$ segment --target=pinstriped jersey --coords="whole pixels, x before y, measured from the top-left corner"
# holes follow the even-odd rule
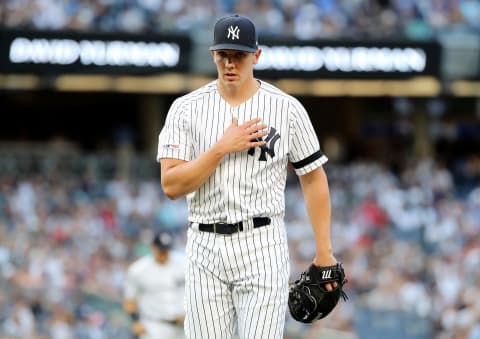
[[[298,100],[270,84],[262,80],[256,93],[240,105],[232,106],[219,94],[216,80],[184,96],[177,98],[171,106],[159,136],[157,161],[163,158],[173,158],[188,161],[192,160],[212,147],[222,136],[235,116],[239,125],[249,120],[259,117],[268,127],[268,135],[263,138],[267,145],[246,150],[242,152],[227,154],[216,169],[204,184],[186,197],[189,209],[189,221],[201,223],[226,222],[233,223],[259,216],[283,216],[285,207],[284,196],[288,162],[291,162],[297,175],[303,175],[317,168],[326,162],[327,158],[321,151],[318,139],[305,108]]]

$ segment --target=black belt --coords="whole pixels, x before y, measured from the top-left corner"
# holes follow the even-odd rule
[[[241,220],[240,222],[229,224],[230,223],[219,222],[211,224],[207,224],[199,223],[199,230],[205,232],[210,232],[220,234],[225,234],[229,235],[243,230],[243,223]],[[253,228],[257,228],[271,224],[271,219],[268,217],[254,217],[253,220]]]

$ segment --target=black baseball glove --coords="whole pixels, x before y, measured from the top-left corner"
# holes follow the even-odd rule
[[[288,303],[289,309],[292,316],[295,320],[305,323],[311,323],[316,320],[324,318],[334,309],[338,302],[341,296],[345,302],[348,298],[342,287],[346,282],[344,270],[341,263],[337,263],[336,265],[324,267],[319,267],[312,264],[307,270],[301,274],[300,279],[295,281],[290,287]],[[333,283],[335,280],[338,284],[332,291],[328,291],[325,287],[325,283]]]

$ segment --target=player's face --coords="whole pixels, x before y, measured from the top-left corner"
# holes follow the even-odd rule
[[[155,246],[151,246],[152,250],[152,251],[157,262],[161,263],[159,264],[164,264],[168,261],[169,255],[169,251],[167,250],[161,249]]]
[[[261,51],[260,49],[255,52],[256,53],[232,50],[220,50],[212,52],[214,62],[217,68],[219,80],[228,85],[241,84],[245,81],[253,77],[253,67],[258,61]]]

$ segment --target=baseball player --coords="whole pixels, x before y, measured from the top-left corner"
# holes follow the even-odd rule
[[[327,178],[322,166],[328,160],[320,148],[319,142],[306,111],[299,101],[268,83],[254,77],[253,70],[261,55],[255,25],[247,17],[232,15],[220,19],[214,26],[214,44],[209,48],[218,73],[216,80],[175,100],[169,110],[165,124],[160,133],[157,158],[161,165],[161,184],[166,195],[173,200],[186,195],[189,208],[189,226],[187,234],[186,307],[185,331],[187,338],[206,338],[277,339],[283,337],[290,270],[288,248],[284,223],[284,192],[287,175],[287,164],[291,162],[300,180],[316,243],[316,255],[312,262],[319,266],[336,265],[330,238],[330,202]],[[328,284],[327,289],[332,289],[332,284]]]
[[[135,338],[148,339],[155,339],[159,338],[172,339],[184,338],[183,324],[184,320],[184,313],[183,300],[185,271],[184,258],[171,251],[173,237],[165,231],[155,234],[151,247],[153,255],[146,255],[132,263],[128,269],[124,292],[124,309],[130,316],[132,320],[132,333]]]

